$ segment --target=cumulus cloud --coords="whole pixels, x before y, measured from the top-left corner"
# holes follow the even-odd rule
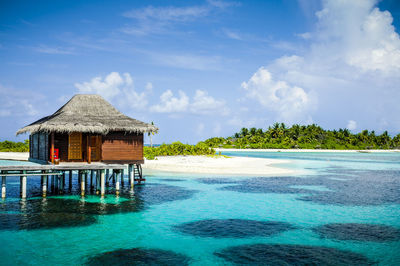
[[[190,108],[193,113],[201,114],[205,114],[218,113],[224,115],[228,113],[229,111],[224,100],[217,100],[207,94],[209,93],[203,90],[196,90],[196,92],[192,102]]]
[[[309,95],[300,87],[289,85],[287,82],[279,80],[274,80],[271,73],[265,68],[261,67],[248,81],[242,83],[242,87],[246,92],[248,97],[258,101],[264,107],[278,113],[279,119],[290,122],[296,122],[300,119],[304,119],[303,115],[307,115],[306,113],[312,106],[312,102]]]
[[[197,90],[192,100],[182,91],[178,91],[179,96],[175,96],[171,90],[166,90],[160,97],[160,103],[152,106],[150,109],[151,111],[161,113],[182,113],[187,112],[195,114],[200,114],[204,115],[211,114],[216,114],[225,115],[229,113],[229,110],[226,106],[225,101],[221,100],[217,100],[211,96],[209,96],[207,91],[201,90]]]
[[[129,73],[123,73],[122,75],[117,72],[112,72],[103,78],[100,76],[92,78],[89,82],[77,83],[74,84],[80,93],[100,94],[106,99],[110,101],[116,101],[120,107],[132,107],[136,109],[142,109],[146,107],[148,103],[147,97],[152,91],[152,84],[147,82],[145,90],[139,92],[135,89],[133,79]]]
[[[278,58],[256,71],[252,77],[242,85],[248,97],[255,99],[261,103],[265,109],[277,112],[277,118],[285,118],[289,120],[303,120],[309,118],[319,123],[326,121],[337,121],[331,126],[340,127],[340,121],[347,119],[349,113],[353,113],[357,126],[372,127],[378,130],[383,128],[395,131],[400,130],[400,117],[393,114],[400,114],[400,106],[395,99],[400,98],[398,87],[400,83],[400,42],[399,35],[393,25],[392,15],[387,11],[380,10],[376,7],[377,1],[373,0],[361,0],[347,1],[325,0],[321,9],[316,14],[317,21],[313,32],[297,35],[307,39],[308,47],[296,53]],[[392,121],[386,125],[381,121]]]
[[[154,112],[163,113],[174,113],[183,112],[187,111],[187,110],[189,106],[189,99],[187,95],[182,91],[180,89],[179,93],[178,91],[179,97],[174,97],[174,93],[170,90],[166,90],[160,97],[160,103],[151,107],[150,110]]]
[[[354,131],[357,127],[357,125],[356,121],[352,120],[349,120],[346,128],[352,131],[353,129]]]

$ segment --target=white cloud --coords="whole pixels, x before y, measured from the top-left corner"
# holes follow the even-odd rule
[[[93,78],[90,82],[76,83],[74,84],[80,93],[98,94],[102,96],[106,99],[110,101],[116,101],[120,107],[129,107],[137,109],[143,109],[147,106],[148,102],[147,97],[152,91],[152,84],[147,82],[145,91],[140,92],[136,91],[132,77],[129,73],[123,73],[122,75],[117,72],[112,72],[103,78],[101,76]]]
[[[240,34],[231,30],[227,29],[223,29],[222,31],[228,38],[236,40],[243,40],[243,39],[240,35]]]
[[[187,110],[189,106],[189,99],[187,95],[182,91],[180,89],[179,93],[178,91],[179,97],[174,97],[174,93],[170,90],[166,90],[160,97],[160,103],[151,107],[150,110],[154,112],[165,113],[176,113],[183,112],[187,111]]]
[[[155,7],[150,6],[140,9],[135,9],[124,13],[123,15],[126,17],[135,19],[140,20],[148,20],[169,21],[183,21],[192,20],[197,17],[204,16],[208,14],[209,10],[208,8],[200,6],[178,7]]]
[[[319,19],[317,36],[320,42],[315,49],[327,49],[339,52],[337,59],[349,65],[365,71],[373,71],[378,70],[384,72],[390,72],[394,71],[398,73],[400,69],[400,39],[393,25],[393,19],[391,15],[388,11],[381,11],[377,8],[373,8],[377,1],[368,0],[370,1],[326,1],[323,9],[316,13]]]
[[[47,54],[52,54],[61,55],[59,54],[66,55],[71,55],[76,54],[76,53],[73,48],[63,47],[51,47],[42,45],[40,46],[32,48],[37,52]]]
[[[34,116],[40,113],[35,106],[39,106],[37,103],[37,96],[29,92],[24,91],[15,89],[7,88],[0,85],[0,117],[17,116]]]
[[[217,100],[212,97],[208,95],[208,92],[201,90],[196,90],[196,92],[190,107],[190,109],[193,113],[202,114],[208,114],[215,113],[225,115],[230,112],[229,111],[224,100]]]
[[[356,121],[352,120],[349,120],[346,128],[352,131],[356,129],[357,128],[357,124]]]
[[[168,6],[158,7],[148,6],[143,8],[130,10],[122,14],[123,16],[134,20],[136,25],[131,25],[124,27],[121,31],[127,34],[139,35],[156,34],[170,34],[174,25],[177,24],[185,23],[209,16],[216,10],[223,10],[229,7],[240,5],[235,2],[228,2],[216,0],[209,0],[206,4],[193,6],[180,7]]]
[[[188,69],[197,70],[207,71],[220,70],[222,69],[221,58],[217,56],[191,55],[193,54],[160,54],[156,53],[150,55],[153,61],[158,64],[176,68]]]
[[[331,126],[340,127],[340,121],[347,119],[349,113],[354,114],[354,118],[357,123],[380,130],[385,129],[396,131],[400,130],[400,117],[394,114],[400,114],[400,106],[398,102],[400,95],[398,84],[400,84],[400,38],[393,25],[393,19],[389,11],[382,11],[376,8],[377,0],[363,0],[345,1],[327,0],[322,2],[323,8],[317,14],[316,30],[301,36],[307,38],[308,46],[291,55],[287,55],[279,58],[257,71],[249,81],[243,84],[249,98],[257,99],[267,110],[273,110],[278,113],[278,118],[312,119],[319,123],[333,122]],[[381,121],[391,121],[386,125]],[[275,98],[275,94],[280,91],[279,96]]]
[[[267,109],[277,112],[279,118],[287,122],[296,122],[308,120],[307,112],[312,106],[312,102],[308,94],[302,88],[295,86],[290,86],[287,82],[279,80],[274,80],[270,72],[265,68],[261,67],[249,80],[248,82],[243,82],[242,87],[246,92],[248,97],[257,101]]]
[[[225,101],[221,100],[217,100],[212,97],[208,95],[208,92],[201,90],[197,90],[192,100],[182,91],[178,91],[179,97],[175,97],[171,90],[166,90],[160,97],[160,103],[151,107],[150,110],[154,112],[163,113],[189,113],[205,115],[212,114],[222,115],[226,115],[230,112],[226,105]]]

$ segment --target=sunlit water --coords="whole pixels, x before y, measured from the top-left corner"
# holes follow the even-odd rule
[[[107,197],[101,201],[97,195],[87,195],[83,200],[79,195],[75,175],[72,190],[67,188],[64,195],[55,195],[42,199],[40,195],[40,177],[28,177],[28,201],[19,200],[19,178],[7,178],[7,199],[0,204],[0,264],[61,265],[65,264],[116,265],[134,261],[144,264],[196,265],[263,264],[279,265],[285,264],[361,265],[365,264],[400,265],[400,153],[301,153],[233,152],[226,155],[252,156],[270,158],[288,159],[292,162],[281,166],[295,169],[307,170],[307,175],[262,178],[254,177],[226,177],[165,173],[146,173],[147,183],[141,186],[136,186],[134,194],[129,191],[126,180],[120,197],[113,196],[113,189],[109,189]]]

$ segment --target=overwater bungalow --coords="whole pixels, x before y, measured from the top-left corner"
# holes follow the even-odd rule
[[[30,147],[29,160],[42,163],[49,162],[54,163],[55,161],[64,162],[84,162],[88,163],[95,162],[127,164],[143,164],[143,134],[147,132],[154,132],[158,129],[153,125],[128,117],[120,112],[99,95],[89,95],[79,94],[74,96],[63,106],[53,114],[40,119],[27,126],[24,127],[17,132],[17,135],[30,131]]]
[[[22,198],[26,198],[27,177],[40,175],[43,194],[45,198],[48,188],[48,176],[51,176],[51,183],[52,191],[64,191],[65,177],[68,171],[70,188],[72,183],[73,171],[78,171],[78,182],[81,188],[81,195],[84,196],[89,174],[90,172],[90,187],[94,184],[93,179],[95,175],[96,192],[104,197],[106,185],[111,177],[107,174],[109,170],[113,171],[116,193],[119,194],[119,179],[123,185],[124,176],[123,171],[128,163],[129,180],[132,191],[135,181],[141,182],[145,180],[142,176],[141,165],[144,161],[143,156],[143,135],[147,132],[154,132],[158,130],[154,125],[148,124],[129,117],[121,113],[99,95],[75,95],[63,106],[53,114],[45,117],[19,130],[16,135],[29,132],[30,143],[29,160],[40,164],[28,165],[0,165],[0,176],[2,180],[2,198],[6,197],[6,176],[20,176],[20,190]]]

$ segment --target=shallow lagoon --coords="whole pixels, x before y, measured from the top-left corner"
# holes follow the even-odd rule
[[[125,263],[133,258],[145,264],[159,264],[224,265],[232,263],[264,263],[270,260],[278,263],[305,264],[310,263],[337,264],[335,257],[341,256],[344,264],[367,264],[396,265],[400,264],[400,224],[400,153],[271,153],[235,152],[228,155],[235,155],[290,159],[293,163],[284,167],[308,170],[307,175],[265,178],[237,177],[222,180],[215,176],[206,176],[165,173],[147,174],[147,185],[135,187],[135,194],[131,194],[125,186],[119,199],[109,194],[103,201],[93,194],[82,200],[74,188],[67,196],[52,196],[43,201],[39,196],[40,178],[28,177],[29,200],[22,202],[18,199],[19,187],[18,178],[7,178],[8,197],[0,206],[0,237],[2,244],[0,248],[1,264],[22,264],[43,265],[66,264],[112,264]],[[247,261],[235,257],[239,250]],[[302,254],[301,259],[294,257],[293,253]]]

